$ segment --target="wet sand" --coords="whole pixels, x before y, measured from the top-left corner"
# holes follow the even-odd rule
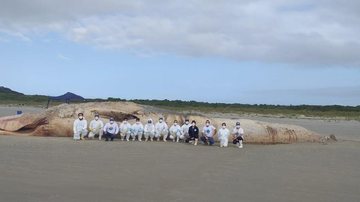
[[[172,143],[106,142],[95,141],[75,142],[68,138],[24,137],[13,136],[0,136],[0,191],[1,201],[130,201],[275,201],[279,202],[300,201],[336,202],[341,201],[360,201],[360,193],[358,187],[360,183],[359,161],[360,151],[360,143],[355,141],[342,141],[326,145],[318,144],[268,145],[247,145],[241,150],[234,147],[223,149],[216,147],[186,145],[181,143]]]
[[[279,202],[300,201],[322,201],[326,202],[339,201],[360,201],[360,193],[358,189],[360,182],[359,162],[360,150],[360,121],[333,121],[277,118],[251,117],[256,120],[299,125],[324,135],[335,134],[341,141],[324,145],[320,144],[264,145],[247,145],[241,150],[234,147],[223,149],[216,147],[200,146],[196,147],[186,144],[164,143],[115,142],[109,143],[97,141],[74,142],[69,138],[57,138],[10,136],[0,136],[0,201],[116,201],[260,201],[275,201]],[[44,111],[40,108],[0,106],[0,116],[14,115],[18,109],[26,113],[34,113]],[[342,141],[346,139],[354,141]]]

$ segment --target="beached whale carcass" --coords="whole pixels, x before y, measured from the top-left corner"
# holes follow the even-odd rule
[[[99,114],[104,122],[107,122],[110,117],[112,117],[119,122],[126,118],[133,122],[135,118],[140,118],[144,124],[150,118],[155,121],[162,116],[170,127],[175,119],[182,123],[187,119],[196,120],[201,131],[201,129],[208,118],[215,127],[219,128],[223,122],[226,122],[230,130],[232,130],[236,122],[240,121],[245,131],[245,143],[268,144],[305,142],[321,142],[322,136],[299,126],[269,123],[244,119],[239,120],[231,119],[226,119],[207,117],[203,115],[198,115],[186,114],[137,104],[130,102],[90,102],[92,103],[72,104],[63,104],[49,109],[42,113],[34,114],[26,114],[0,118],[0,133],[5,135],[18,134],[36,136],[45,136],[68,137],[73,136],[73,121],[77,118],[77,114],[82,112],[88,121],[92,120],[95,114]]]

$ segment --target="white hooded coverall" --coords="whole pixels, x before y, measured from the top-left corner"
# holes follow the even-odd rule
[[[181,128],[184,136],[184,140],[185,139],[189,138],[189,129],[191,126],[191,124],[184,124]]]
[[[171,126],[170,129],[170,140],[171,138],[174,142],[175,140],[176,138],[177,143],[180,139],[184,139],[182,128],[178,125],[176,124],[175,126],[175,124]]]
[[[137,135],[138,141],[140,141],[142,140],[142,138],[144,131],[144,127],[142,123],[140,122],[138,122],[132,125],[132,138],[134,141]]]
[[[147,141],[149,137],[150,137],[150,138],[152,141],[155,135],[155,127],[152,121],[150,122],[152,123],[147,123],[144,128],[144,136],[146,141]]]
[[[74,136],[74,140],[79,140],[86,135],[87,135],[87,121],[85,119],[81,120],[80,119],[76,119],[74,122],[73,126]]]
[[[230,131],[227,128],[223,129],[225,128],[221,128],[220,130],[219,128],[218,134],[218,138],[220,142],[220,147],[227,147],[228,145],[228,139],[230,135]]]
[[[123,141],[126,135],[126,139],[128,142],[131,134],[131,124],[127,122],[126,123],[125,121],[121,123],[120,128],[120,132],[121,138]]]
[[[168,125],[164,122],[158,122],[155,126],[156,134],[155,132],[155,136],[158,140],[162,135],[164,141],[166,141],[169,131],[168,133]]]
[[[90,133],[89,131],[89,136],[87,137],[92,138],[96,137],[95,136],[95,135],[99,135],[99,139],[100,141],[103,135],[103,129],[104,125],[102,121],[100,120],[92,120],[90,123],[89,127]]]

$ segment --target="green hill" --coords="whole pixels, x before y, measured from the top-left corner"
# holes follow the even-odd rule
[[[0,104],[10,104],[29,105],[45,105],[47,102],[48,98],[47,96],[39,95],[26,95],[22,93],[17,92],[5,87],[1,86],[0,89]]]
[[[0,93],[3,93],[5,96],[5,94],[12,95],[17,95],[19,96],[24,95],[24,94],[17,92],[3,86],[0,86]]]

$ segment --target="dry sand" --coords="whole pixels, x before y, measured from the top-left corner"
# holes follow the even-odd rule
[[[326,145],[314,144],[272,145],[267,146],[259,145],[246,145],[245,149],[240,150],[234,147],[223,149],[217,147],[199,146],[193,146],[180,143],[109,142],[91,141],[75,142],[68,138],[24,137],[12,136],[0,136],[0,191],[1,201],[140,201],[278,201],[316,201],[320,202],[345,201],[360,201],[359,185],[360,181],[359,162],[360,150],[360,143],[355,141],[343,141]]]

